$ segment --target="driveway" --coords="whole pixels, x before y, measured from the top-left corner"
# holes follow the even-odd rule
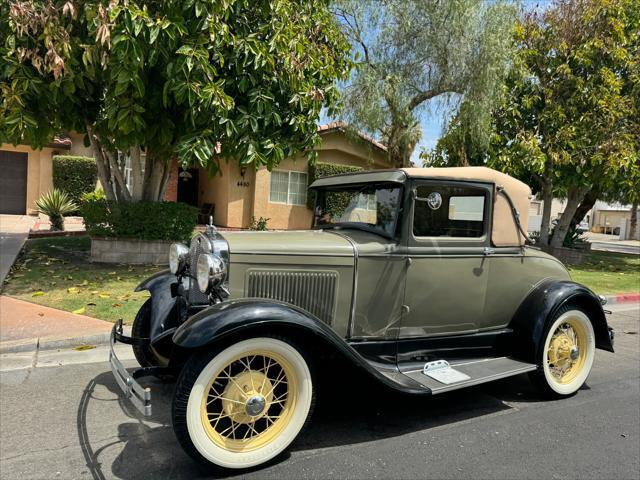
[[[584,235],[590,243],[592,250],[610,251],[611,252],[635,254],[640,254],[640,241],[636,240],[627,240],[621,241],[617,235],[600,234],[588,232]]]
[[[0,215],[0,287],[13,264],[16,257],[20,251],[28,235],[30,229],[36,221],[36,217],[25,215]]]

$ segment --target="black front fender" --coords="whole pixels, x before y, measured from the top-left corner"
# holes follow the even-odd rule
[[[223,302],[210,307],[193,316],[177,328],[173,336],[173,341],[175,345],[184,349],[199,349],[235,334],[245,334],[249,337],[254,330],[265,331],[260,327],[265,327],[269,331],[289,332],[303,334],[317,344],[328,345],[357,367],[364,370],[382,383],[394,389],[409,393],[427,394],[431,392],[404,375],[397,375],[394,381],[371,364],[327,325],[309,313],[292,305],[276,301],[256,298],[246,298]],[[395,365],[386,367],[397,374]]]
[[[177,278],[167,269],[159,272],[147,278],[138,285],[135,290],[137,292],[145,290],[149,291],[151,295],[151,315],[150,330],[149,334],[151,341],[166,330],[174,326],[173,310],[176,302],[176,298],[173,292],[172,285],[177,283]]]
[[[510,324],[516,335],[516,344],[513,351],[518,356],[527,361],[538,363],[537,355],[540,350],[540,345],[544,340],[544,336],[548,322],[555,317],[556,312],[563,306],[569,303],[584,310],[592,322],[597,348],[613,352],[613,348],[604,312],[599,297],[586,287],[580,284],[570,281],[561,281],[547,280],[536,286],[519,307]]]

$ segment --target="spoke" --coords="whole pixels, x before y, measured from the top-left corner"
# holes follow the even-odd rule
[[[245,402],[239,401],[232,399],[220,396],[216,396],[218,397],[213,397],[209,402],[208,400],[207,405],[218,399],[225,401],[226,401],[237,404],[245,405]]]
[[[282,383],[287,384],[286,377],[286,376],[283,371],[282,371],[275,383],[272,386],[271,390],[265,395],[263,396],[267,397],[271,394],[278,385]]]
[[[267,380],[267,372],[269,368],[270,368],[272,363],[272,359],[270,357],[269,360],[269,364],[267,367],[266,362],[266,357],[263,357],[263,361],[264,369],[263,371],[264,375],[262,383],[260,389],[260,393],[264,396],[263,392],[266,380]]]

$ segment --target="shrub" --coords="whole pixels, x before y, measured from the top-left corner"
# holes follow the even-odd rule
[[[83,193],[94,191],[97,180],[97,168],[95,159],[91,157],[60,155],[55,155],[52,160],[52,170],[54,188],[64,191],[69,195],[70,199],[79,205]]]
[[[55,230],[60,231],[64,230],[64,216],[76,211],[78,208],[77,204],[70,199],[66,192],[54,188],[54,189],[42,195],[36,202],[39,211],[49,216],[51,224],[51,230]]]
[[[316,179],[328,176],[362,171],[363,167],[346,165],[317,162],[309,166],[309,185],[311,185]],[[315,204],[316,196],[314,191],[309,191],[307,198],[309,208],[313,209]]]
[[[198,211],[195,207],[179,202],[115,202],[106,200],[102,194],[85,194],[81,207],[81,213],[83,217],[87,233],[92,236],[107,237],[137,238],[147,240],[168,240],[183,241],[189,239],[196,225]]]
[[[363,171],[362,167],[346,165],[322,163],[318,162],[314,165],[310,165],[309,176],[310,185],[316,179],[328,176]],[[334,192],[329,195],[325,201],[325,210],[331,215],[340,215],[348,205],[353,197],[353,193],[346,192],[342,193]],[[309,191],[308,198],[308,206],[313,209],[316,199],[315,191]]]
[[[269,229],[268,228],[267,224],[270,219],[270,218],[261,217],[257,219],[253,216],[250,223],[248,227],[249,230],[261,231],[265,231]]]

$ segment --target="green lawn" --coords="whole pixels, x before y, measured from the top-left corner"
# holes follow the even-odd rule
[[[640,255],[592,251],[582,265],[568,266],[569,270],[574,281],[584,284],[598,294],[610,294],[634,292],[640,292]]]
[[[90,241],[89,237],[59,237],[28,240],[23,251],[4,283],[2,293],[9,296],[32,302],[105,320],[112,321],[122,318],[130,324],[145,299],[149,296],[148,292],[135,293],[134,290],[140,281],[164,267],[156,266],[138,266],[103,264],[94,264],[89,262]]]

